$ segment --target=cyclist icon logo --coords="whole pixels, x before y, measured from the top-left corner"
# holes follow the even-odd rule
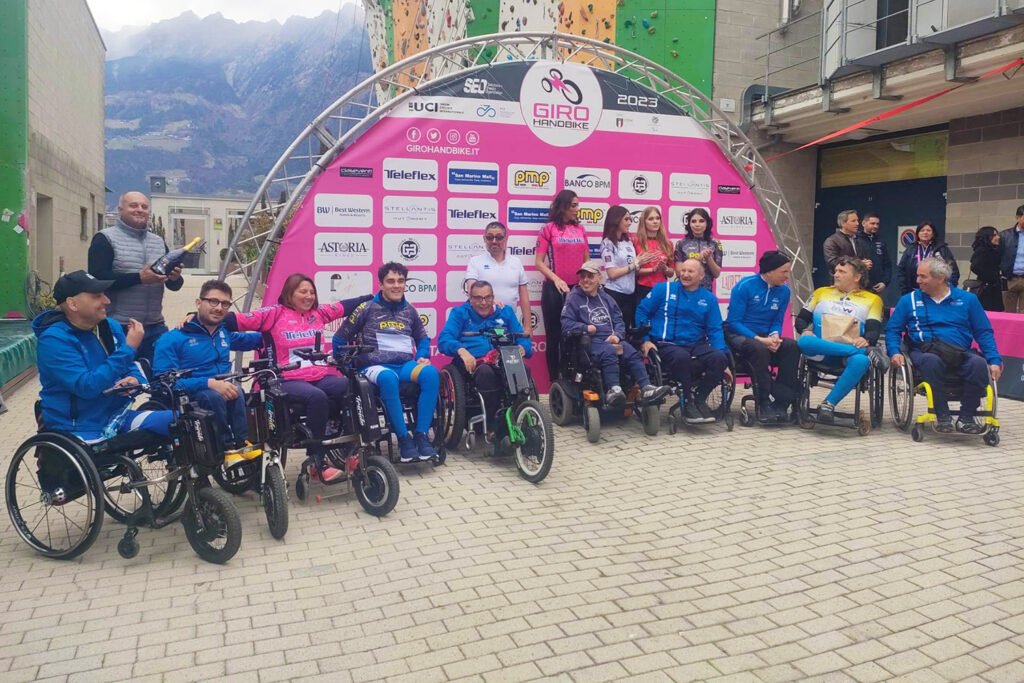
[[[551,93],[555,90],[559,91],[570,104],[578,105],[582,102],[583,98],[582,92],[578,86],[573,80],[564,78],[562,72],[556,68],[549,69],[549,77],[542,78],[541,84],[545,92]]]
[[[478,117],[487,118],[493,118],[496,116],[496,112],[495,108],[490,105],[483,105],[477,108],[476,113]]]

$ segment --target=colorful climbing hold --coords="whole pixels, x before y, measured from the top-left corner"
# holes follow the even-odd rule
[[[647,31],[649,35],[654,35],[656,31],[655,27],[649,27]]]
[[[643,19],[641,23],[642,23],[642,25],[645,29],[649,29],[650,27],[650,23],[647,19]]]
[[[651,12],[650,16],[652,19],[656,19],[658,16],[658,11],[656,10]]]
[[[674,50],[672,50],[671,53],[670,53],[673,58],[677,58],[680,56],[679,55],[678,51]]]

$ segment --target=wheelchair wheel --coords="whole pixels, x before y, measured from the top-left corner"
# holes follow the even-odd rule
[[[861,410],[857,422],[857,431],[859,436],[867,436],[870,432],[872,428],[872,421],[870,415],[863,410]]]
[[[586,431],[586,436],[589,443],[597,443],[600,439],[601,426],[600,421],[600,412],[596,406],[586,405],[583,410],[583,420]]]
[[[187,492],[180,478],[151,484],[147,487],[150,499],[153,505],[154,518],[158,520],[173,521],[180,513],[187,496]],[[163,458],[151,460],[147,457],[136,461],[146,479],[152,481],[162,478],[170,471],[167,460]]]
[[[283,539],[287,532],[289,523],[288,499],[285,480],[280,465],[268,465],[266,472],[266,478],[262,490],[262,501],[270,532],[272,537],[278,540]]]
[[[364,466],[354,479],[353,485],[357,499],[367,513],[381,518],[396,507],[399,496],[399,481],[397,473],[392,463],[382,456],[374,455],[366,458]]]
[[[905,432],[910,429],[913,418],[913,410],[915,389],[910,367],[906,364],[902,367],[891,366],[889,381],[890,412],[894,424],[900,429]]]
[[[994,447],[999,445],[1000,441],[1000,437],[998,431],[995,429],[984,434],[983,439],[984,443],[990,446]]]
[[[664,385],[664,375],[662,369],[662,363],[659,355],[657,349],[651,349],[646,356],[647,360],[646,368],[650,380],[654,385],[659,386]]]
[[[103,482],[104,507],[108,515],[118,523],[126,524],[129,518],[147,505],[151,505],[152,501],[147,487],[138,487],[123,491],[118,490],[123,485],[133,485],[146,481],[146,476],[136,461],[126,455],[110,456],[110,463],[97,469]]]
[[[549,403],[552,419],[555,424],[561,426],[565,426],[571,423],[574,417],[574,404],[568,393],[560,381],[556,380],[551,385],[549,391]]]
[[[466,386],[465,377],[459,369],[450,365],[440,369],[440,379],[439,402],[442,407],[442,429],[445,445],[448,449],[457,449],[465,429],[466,409]]]
[[[551,419],[546,408],[536,401],[530,400],[522,403],[516,408],[513,418],[514,423],[523,433],[525,442],[515,449],[514,458],[517,469],[522,477],[532,483],[539,483],[547,476],[553,463],[554,447],[554,437]]]
[[[871,428],[876,429],[881,428],[884,412],[884,400],[885,390],[884,386],[885,374],[882,370],[876,369],[870,370],[869,391]]]
[[[199,557],[211,563],[220,564],[228,562],[236,553],[240,545],[242,532],[240,517],[229,494],[223,491],[209,487],[196,489],[194,499],[190,500],[182,519],[186,536],[193,549]],[[200,530],[200,519],[204,528]]]
[[[213,470],[213,478],[221,489],[233,495],[241,495],[253,488],[259,479],[261,467],[262,467],[261,458],[241,462],[231,467],[222,466]]]
[[[915,423],[911,430],[911,435],[914,442],[924,442],[924,431],[920,423]]]
[[[655,405],[648,405],[643,407],[643,425],[645,434],[649,436],[656,436],[660,429],[660,413],[659,406]]]
[[[24,541],[41,554],[56,559],[72,559],[87,551],[99,535],[103,522],[102,483],[86,447],[67,435],[45,431],[32,437],[17,448],[7,472],[5,491],[8,512],[15,530]]]

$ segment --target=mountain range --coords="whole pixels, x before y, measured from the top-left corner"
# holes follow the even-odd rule
[[[149,190],[149,176],[165,176],[169,193],[250,196],[281,153],[316,115],[351,87],[373,73],[362,7],[348,3],[337,13],[328,11],[315,18],[293,17],[284,22],[234,22],[217,13],[201,19],[192,12],[142,28],[132,27],[102,34],[107,47],[105,97],[106,183],[109,188],[108,203],[115,204],[120,193],[132,189]]]

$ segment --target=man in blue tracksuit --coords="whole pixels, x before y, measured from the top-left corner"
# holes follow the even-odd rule
[[[779,251],[766,251],[759,260],[759,274],[742,279],[732,290],[725,326],[728,343],[736,356],[745,360],[750,367],[759,391],[757,398],[761,421],[787,421],[789,408],[795,405],[801,394],[797,376],[800,354],[799,347],[793,339],[783,337],[782,333],[791,293],[787,283],[791,269],[789,257]],[[769,365],[777,367],[777,376],[773,381]]]
[[[143,341],[144,329],[138,321],[131,319],[124,330],[120,324],[110,322],[106,315],[107,297],[104,292],[112,285],[112,281],[98,280],[84,271],[76,271],[60,277],[52,290],[58,308],[41,313],[33,320],[32,327],[38,339],[38,367],[41,385],[42,419],[46,429],[70,432],[89,442],[123,433],[142,430],[156,437],[166,437],[173,415],[171,411],[138,411],[129,409],[133,400],[122,394],[104,395],[104,391],[113,387],[140,384],[146,381],[135,360],[137,350]]]
[[[359,344],[372,347],[373,351],[357,356],[353,363],[378,388],[387,418],[398,439],[400,461],[406,463],[429,459],[438,456],[428,436],[436,406],[439,386],[439,373],[430,363],[430,340],[419,314],[404,296],[408,271],[404,265],[388,261],[377,270],[380,292],[371,299],[359,305],[343,321],[333,339],[333,347],[343,346],[357,339]],[[416,383],[419,387],[414,431],[411,435],[405,422],[400,396],[400,384]]]
[[[954,430],[946,393],[945,379],[947,369],[956,369],[964,384],[960,412],[955,429],[964,434],[979,434],[984,428],[974,420],[990,379],[998,381],[1002,371],[1002,360],[996,345],[992,326],[978,298],[972,293],[948,285],[951,269],[947,262],[937,257],[923,259],[917,270],[918,291],[911,291],[900,299],[886,328],[886,347],[893,365],[901,367],[905,361],[900,344],[901,338],[905,333],[911,360],[923,379],[931,385],[936,417],[936,431],[949,433]],[[975,339],[980,347],[981,356],[970,349]]]
[[[666,372],[687,391],[684,403],[684,419],[691,424],[713,422],[715,418],[706,401],[710,393],[722,383],[728,364],[721,313],[716,297],[708,290],[700,286],[704,273],[704,266],[695,258],[676,263],[678,281],[658,283],[637,306],[637,325],[643,327],[650,326],[650,332],[643,346],[644,353],[656,346]]]
[[[622,406],[626,401],[626,396],[620,384],[620,363],[641,388],[640,399],[645,403],[659,400],[668,392],[668,388],[652,385],[639,352],[625,340],[625,324],[620,309],[612,297],[600,287],[603,262],[589,259],[576,271],[580,282],[568,293],[561,317],[562,334],[584,333],[590,336],[590,356],[601,369],[604,384],[609,388],[606,394],[606,404],[610,406]]]
[[[451,312],[438,338],[438,351],[453,358],[455,364],[462,367],[468,375],[472,376],[474,385],[482,397],[489,425],[496,426],[500,431],[502,424],[493,419],[498,410],[503,389],[502,380],[493,361],[494,350],[489,339],[484,336],[462,336],[467,332],[478,332],[500,328],[515,334],[523,333],[523,327],[510,306],[496,307],[492,285],[487,280],[477,280],[470,285],[469,300]],[[532,356],[532,342],[527,336],[518,341],[525,357]]]
[[[216,375],[231,372],[231,351],[248,351],[260,348],[263,344],[262,335],[257,332],[242,333],[229,331],[222,323],[231,306],[232,291],[228,283],[218,280],[209,280],[202,285],[199,297],[196,301],[197,315],[180,328],[164,333],[156,343],[153,368],[156,374],[175,369],[193,369],[193,374],[177,382],[177,388],[185,392],[203,408],[213,412],[221,431],[227,464],[234,464],[240,454],[235,452],[244,447],[247,434],[247,425],[244,394],[238,386],[229,382],[216,379]]]

